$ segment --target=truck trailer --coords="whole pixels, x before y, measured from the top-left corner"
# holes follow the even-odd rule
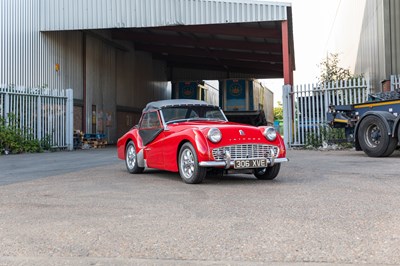
[[[370,95],[368,102],[351,105],[330,106],[328,114],[328,123],[335,128],[344,128],[348,140],[354,141],[356,150],[361,150],[371,157],[385,157],[390,156],[399,145],[400,133],[400,90],[393,91]]]
[[[208,83],[204,81],[180,81],[178,82],[172,82],[172,99],[193,99],[205,101],[211,104],[219,106],[219,98],[218,89]]]
[[[273,92],[254,79],[228,79],[219,81],[219,105],[223,110],[229,121],[250,124],[255,126],[266,125],[273,125],[274,120],[273,105]]]

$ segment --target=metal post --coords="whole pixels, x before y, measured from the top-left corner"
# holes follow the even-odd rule
[[[291,127],[292,121],[291,116],[292,112],[292,108],[291,93],[290,95],[291,90],[291,86],[289,85],[284,85],[283,88],[283,115],[284,123],[283,121],[284,129],[284,140],[286,147],[290,147],[291,141]]]
[[[65,131],[66,137],[66,141],[67,149],[69,150],[73,150],[73,90],[71,89],[67,89],[66,92],[67,97],[66,106],[66,127]]]
[[[42,118],[41,109],[42,109],[41,104],[41,97],[40,94],[37,98],[37,132],[37,137],[36,135],[37,140],[41,140],[42,138],[42,126],[41,122]]]
[[[4,110],[4,115],[6,126],[9,124],[9,118],[10,104],[9,95],[6,91],[5,95]]]

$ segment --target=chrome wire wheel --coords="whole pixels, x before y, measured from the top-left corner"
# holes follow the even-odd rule
[[[129,169],[133,169],[135,167],[136,163],[136,156],[135,147],[133,145],[129,145],[126,152],[126,164]]]
[[[206,174],[207,169],[199,166],[197,154],[192,144],[188,142],[183,144],[179,151],[178,161],[178,165],[180,175],[182,179],[185,183],[192,184],[197,184],[202,182]]]
[[[187,148],[182,152],[180,160],[181,160],[180,167],[181,167],[181,171],[184,177],[184,178],[188,179],[192,178],[195,170],[195,163],[193,154],[191,150]]]
[[[139,173],[143,172],[144,168],[145,167],[139,167],[138,162],[138,157],[136,151],[135,145],[134,145],[133,141],[129,141],[129,142],[126,147],[125,154],[125,161],[126,167],[128,171],[129,172],[133,174]]]

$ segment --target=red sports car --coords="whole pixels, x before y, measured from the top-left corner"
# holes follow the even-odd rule
[[[141,173],[146,168],[155,168],[179,173],[184,182],[192,184],[201,183],[209,171],[225,173],[238,171],[252,173],[256,178],[272,180],[278,175],[281,162],[287,162],[285,145],[281,137],[273,127],[267,126],[256,127],[248,125],[229,122],[220,108],[202,101],[176,99],[178,100],[165,100],[148,103],[144,109],[139,123],[119,139],[117,145],[119,158],[125,160],[127,169],[131,173]]]

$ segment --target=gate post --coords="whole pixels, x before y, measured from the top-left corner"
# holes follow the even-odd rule
[[[283,88],[283,117],[284,123],[283,121],[284,129],[284,142],[287,148],[289,148],[292,142],[292,133],[291,135],[292,129],[291,131],[292,125],[292,106],[291,93],[290,95],[291,89],[291,85],[284,85]]]
[[[42,96],[38,95],[37,100],[37,130],[37,134],[36,138],[39,140],[43,139],[42,138],[42,126],[41,122],[42,118],[41,109],[42,111],[41,101],[41,97]]]
[[[73,150],[73,90],[71,89],[67,89],[66,92],[67,99],[66,102],[66,128],[65,132],[66,136],[66,141],[67,149],[69,150]]]
[[[4,113],[5,125],[8,126],[9,122],[9,116],[10,106],[9,93],[7,92],[5,93],[4,104]]]

